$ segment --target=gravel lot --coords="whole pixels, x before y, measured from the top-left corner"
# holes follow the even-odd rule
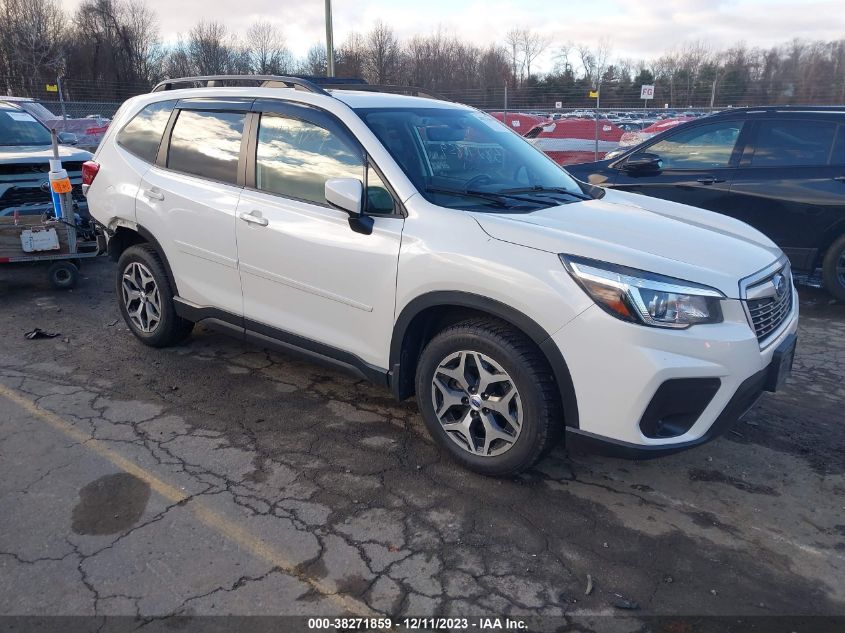
[[[397,404],[387,391],[321,366],[249,346],[200,326],[184,347],[152,350],[136,342],[118,315],[113,287],[114,265],[104,260],[86,265],[80,287],[68,293],[51,290],[41,270],[0,272],[0,509],[0,614],[166,616],[208,614],[315,615],[387,613],[420,616],[569,616],[625,613],[636,631],[637,618],[651,614],[716,615],[845,614],[845,306],[832,304],[825,293],[802,288],[802,321],[793,379],[782,393],[767,396],[730,434],[698,449],[650,462],[633,462],[555,451],[531,472],[513,480],[489,480],[457,468],[428,438],[414,403]],[[35,326],[61,333],[54,339],[29,341],[22,334]],[[589,574],[594,589],[584,595]]]

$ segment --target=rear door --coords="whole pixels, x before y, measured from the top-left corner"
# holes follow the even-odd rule
[[[249,150],[247,184],[238,206],[237,236],[246,328],[358,365],[360,361],[384,369],[388,368],[389,334],[393,325],[398,258],[404,220],[394,197],[373,166],[365,170],[365,152],[351,133],[333,115],[319,109],[278,101],[256,102],[254,143]],[[357,178],[367,183],[367,213],[375,219],[372,234],[366,235],[351,230],[348,214],[327,204],[324,193],[325,181],[331,178]]]
[[[822,118],[772,116],[755,121],[750,143],[745,151],[731,187],[732,201],[730,213],[766,234],[781,247],[790,258],[794,269],[811,270],[817,265],[820,252],[834,236],[845,232],[845,125]]]
[[[171,266],[181,297],[200,306],[211,306],[237,316],[242,316],[242,300],[235,233],[235,214],[242,189],[243,175],[241,157],[245,122],[252,101],[203,100],[180,100],[169,124],[156,164],[147,171],[142,180],[136,206],[138,222],[158,238]]]
[[[623,164],[614,166],[619,169],[613,183],[616,188],[644,195],[657,197],[711,210],[724,212],[728,194],[744,140],[744,123],[742,119],[719,120],[682,127],[665,138],[643,147],[642,151],[660,156],[662,166],[660,170],[645,173],[627,172]]]

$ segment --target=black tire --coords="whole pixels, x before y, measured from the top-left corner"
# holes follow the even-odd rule
[[[77,285],[79,277],[79,270],[71,261],[56,261],[49,266],[48,271],[48,276],[51,283],[56,289],[64,290],[73,288]]]
[[[162,261],[155,249],[148,244],[137,244],[126,249],[119,258],[116,279],[116,293],[121,313],[128,327],[141,342],[152,347],[167,347],[183,341],[192,331],[194,323],[177,316],[173,300],[174,294]],[[123,290],[124,275],[134,262],[143,265],[151,274],[159,294],[160,312],[158,322],[151,331],[144,331],[130,318]]]
[[[823,276],[825,287],[830,294],[840,302],[845,302],[845,234],[834,242],[827,251],[823,261]]]
[[[459,463],[469,469],[488,476],[510,476],[531,467],[559,440],[563,429],[563,417],[559,391],[552,371],[543,355],[530,339],[507,323],[491,318],[475,318],[451,326],[436,334],[422,352],[417,366],[416,385],[417,401],[425,423],[432,437]],[[498,455],[481,455],[472,453],[450,437],[437,415],[432,394],[432,382],[441,363],[451,355],[464,350],[476,351],[496,362],[511,378],[518,392],[523,416],[520,433],[507,451]]]

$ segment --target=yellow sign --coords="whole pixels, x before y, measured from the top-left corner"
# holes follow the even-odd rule
[[[589,98],[598,98],[599,94],[598,91],[590,91],[589,94]]]
[[[51,92],[58,92],[58,85],[56,84],[46,84],[46,91]]]

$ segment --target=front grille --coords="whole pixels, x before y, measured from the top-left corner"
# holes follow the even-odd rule
[[[781,270],[751,287],[747,291],[747,296],[755,296],[761,292],[766,293],[771,289],[771,295],[747,300],[747,308],[758,340],[762,342],[780,327],[789,316],[791,312],[793,295],[792,280],[788,267]],[[780,295],[776,294],[774,281],[780,276],[784,279],[782,283],[784,289]]]
[[[24,207],[28,205],[37,205],[52,204],[52,198],[50,192],[42,190],[40,187],[9,187],[0,198],[0,210],[7,209],[13,207]],[[72,184],[72,198],[77,202],[84,200],[84,196],[82,192],[81,184]]]
[[[33,163],[20,163],[4,164],[0,165],[0,176],[5,175],[16,175],[47,174],[51,168],[48,161]],[[62,166],[72,178],[81,173],[82,166],[82,162],[78,161],[63,161]]]

